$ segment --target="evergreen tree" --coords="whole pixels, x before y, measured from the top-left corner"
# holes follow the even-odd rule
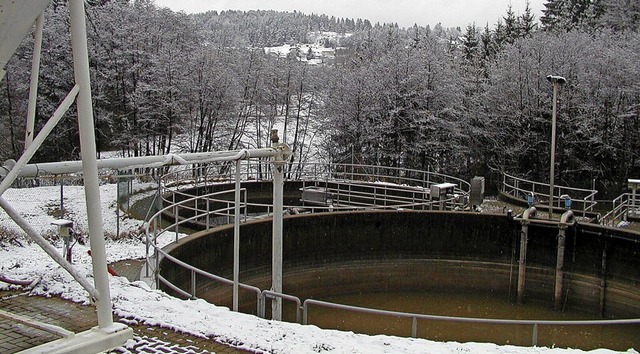
[[[479,42],[478,33],[474,23],[473,25],[468,25],[466,30],[461,39],[462,40],[464,57],[468,61],[473,61],[478,54],[479,46]]]
[[[570,31],[576,29],[592,33],[600,27],[600,19],[606,10],[605,0],[549,0],[544,4],[546,8],[542,10],[544,15],[540,19],[544,29],[548,31]]]

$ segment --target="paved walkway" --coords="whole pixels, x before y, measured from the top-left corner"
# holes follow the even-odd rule
[[[28,296],[27,293],[15,291],[0,291],[0,310],[64,328],[75,333],[82,332],[98,325],[95,307],[81,305],[55,297],[49,298],[34,296]],[[202,338],[159,327],[141,325],[125,324],[134,329],[133,340],[128,342],[122,347],[114,349],[111,353],[223,353],[250,353],[221,344],[210,338]],[[61,338],[53,334],[37,329],[0,317],[0,353],[14,353]],[[119,275],[125,276],[131,280],[136,280],[139,276],[142,263],[138,261],[123,261],[112,266]],[[120,321],[119,317],[114,317],[114,321]]]

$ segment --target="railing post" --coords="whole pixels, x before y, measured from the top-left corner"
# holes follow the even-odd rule
[[[532,346],[537,346],[538,342],[538,324],[534,324],[533,326],[532,335]]]
[[[210,201],[208,197],[206,200],[206,230],[208,231],[210,228]]]
[[[194,200],[194,215],[195,219],[193,219],[197,222],[199,217],[199,213],[198,202],[199,198],[198,198]]]
[[[159,254],[157,246],[154,241],[154,260],[155,264],[154,271],[154,275],[156,287],[156,289],[160,289],[159,269]],[[157,234],[154,238],[155,239],[157,238]]]
[[[303,325],[307,325],[308,323],[308,306],[306,300],[303,304],[303,314],[302,323]]]
[[[244,199],[244,221],[246,222],[248,217],[248,213],[247,196],[247,189],[244,189],[244,193],[243,191],[244,196],[243,201]]]
[[[258,294],[257,302],[258,310],[257,308],[257,313],[258,317],[263,318],[265,317],[265,298],[263,293],[259,293],[261,294]]]
[[[411,336],[414,338],[418,337],[417,336],[417,319],[418,318],[414,317],[412,319],[412,332]]]
[[[196,298],[196,272],[193,270],[191,270],[191,294],[192,298]]]
[[[175,242],[178,243],[179,239],[178,232],[179,234],[179,228],[178,205],[176,204],[174,204],[174,216],[175,222],[174,226],[175,238]]]

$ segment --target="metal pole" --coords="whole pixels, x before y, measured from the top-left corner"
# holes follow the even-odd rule
[[[238,311],[238,302],[239,280],[239,264],[240,242],[240,191],[241,187],[240,172],[241,160],[236,160],[235,191],[235,199],[234,222],[234,249],[233,288],[233,311]]]
[[[60,219],[64,219],[65,214],[64,201],[64,178],[61,178],[60,183]]]
[[[84,0],[69,0],[70,23],[75,80],[80,89],[77,99],[77,109],[84,182],[92,259],[94,282],[100,296],[96,304],[98,321],[98,326],[103,329],[113,325],[109,282],[108,278],[100,195],[96,151],[94,122],[89,71]]]
[[[556,143],[556,126],[557,104],[557,82],[553,82],[553,98],[552,121],[551,146],[550,173],[550,179],[549,186],[550,184],[549,199],[549,219],[552,219],[553,210],[554,194],[555,155]]]
[[[559,85],[560,85],[566,82],[565,78],[557,76],[553,76],[549,75],[551,76],[547,76],[547,80],[551,82],[553,86],[553,97],[552,120],[551,147],[550,165],[549,200],[549,214],[548,218],[551,219],[553,213],[554,191],[555,162],[556,144],[556,132],[557,110],[557,93]]]
[[[283,271],[282,267],[283,259],[283,188],[284,181],[283,177],[284,165],[284,160],[281,153],[273,157],[273,191],[272,246],[272,291],[278,293],[282,293],[283,285]],[[276,297],[272,302],[272,319],[280,321],[282,318],[282,298]],[[272,130],[271,137],[272,141],[272,145],[276,148],[280,146],[277,130]]]
[[[26,127],[25,136],[25,149],[27,149],[31,144],[33,140],[35,127],[36,103],[37,99],[39,74],[41,54],[43,31],[44,13],[37,17],[35,24],[35,33],[33,53],[30,83],[29,99],[28,106]]]
[[[117,182],[116,187],[117,187],[116,196],[116,236],[117,238],[120,234],[120,221],[119,223],[120,217],[120,207],[119,209],[120,203],[120,197],[121,193],[120,189],[121,187],[120,178],[117,178]],[[119,170],[118,173],[119,175]]]

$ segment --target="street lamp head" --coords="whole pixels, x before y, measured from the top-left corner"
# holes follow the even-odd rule
[[[548,75],[546,78],[548,81],[554,84],[558,83],[559,84],[561,85],[566,83],[566,79],[565,78],[560,76]]]

